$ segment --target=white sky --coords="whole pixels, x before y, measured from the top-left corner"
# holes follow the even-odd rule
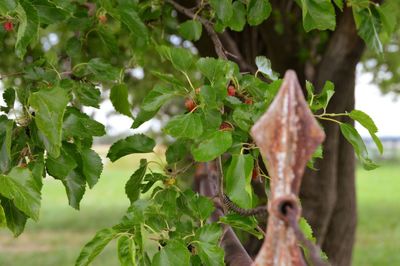
[[[377,86],[370,83],[372,78],[372,74],[359,74],[356,81],[356,88],[355,92],[356,98],[356,109],[363,111],[369,115],[375,122],[378,128],[377,136],[400,136],[400,98],[396,101],[396,96],[394,93],[382,94]],[[355,125],[360,134],[364,137],[369,135],[368,131],[358,124]]]

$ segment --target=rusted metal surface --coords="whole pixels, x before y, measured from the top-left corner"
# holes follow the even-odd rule
[[[270,265],[279,266],[289,266],[306,265],[295,234],[292,227],[290,227],[285,214],[288,207],[296,216],[296,220],[301,216],[301,208],[298,197],[302,177],[307,162],[316,148],[324,140],[325,135],[307,105],[296,75],[294,71],[288,70],[285,75],[283,83],[278,94],[268,110],[252,128],[251,133],[265,160],[271,179],[271,195],[268,202],[269,215],[266,236],[262,247],[253,265],[262,266]]]

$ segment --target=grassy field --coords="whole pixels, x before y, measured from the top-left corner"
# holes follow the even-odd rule
[[[81,247],[90,239],[97,230],[115,224],[123,214],[129,203],[124,194],[124,185],[138,163],[138,158],[130,155],[111,166],[107,165],[101,179],[94,189],[87,192],[83,198],[79,212],[68,206],[63,186],[60,182],[50,179],[45,181],[41,214],[39,223],[29,222],[25,232],[15,240],[7,230],[0,230],[0,266],[71,266],[78,255]],[[383,166],[375,171],[369,172],[358,170],[357,186],[359,203],[359,225],[357,233],[357,244],[355,250],[354,265],[366,266],[373,265],[400,265],[400,166],[392,164]],[[105,251],[92,265],[99,266],[106,266],[118,265],[115,250],[114,242]]]

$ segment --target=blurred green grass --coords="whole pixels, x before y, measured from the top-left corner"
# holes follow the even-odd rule
[[[355,249],[353,261],[353,265],[365,266],[400,265],[400,164],[388,163],[373,171],[367,171],[360,168],[357,173],[357,188],[358,210],[358,224]]]
[[[49,178],[45,180],[40,221],[36,223],[29,221],[26,230],[20,237],[15,239],[7,230],[0,230],[0,266],[18,266],[22,265],[37,266],[72,266],[82,247],[94,234],[97,230],[116,224],[128,206],[129,202],[124,193],[124,185],[139,164],[140,156],[126,156],[115,163],[106,165],[102,176],[98,183],[93,190],[88,190],[83,198],[80,211],[75,210],[68,206],[67,198],[61,182]],[[400,255],[399,251],[400,243],[400,165],[390,164],[384,165],[379,169],[368,172],[359,168],[357,174],[357,190],[359,218],[359,223],[357,231],[357,243],[355,249],[353,264],[357,266],[400,265]],[[118,265],[116,254],[116,246],[113,242],[94,262],[94,266]],[[148,160],[162,161],[164,159],[145,154]],[[99,152],[104,154],[104,150]]]

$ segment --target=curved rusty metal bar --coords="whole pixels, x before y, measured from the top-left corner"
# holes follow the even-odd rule
[[[301,181],[306,164],[319,144],[323,142],[325,136],[324,132],[318,124],[310,110],[305,100],[295,72],[289,69],[285,75],[283,83],[276,97],[266,113],[262,116],[252,128],[251,133],[265,160],[271,179],[271,194],[268,204],[269,215],[266,236],[262,247],[253,264],[255,266],[289,266],[306,265],[293,230],[286,220],[286,211],[288,207],[295,212],[298,220],[301,214],[301,208],[298,197]]]

